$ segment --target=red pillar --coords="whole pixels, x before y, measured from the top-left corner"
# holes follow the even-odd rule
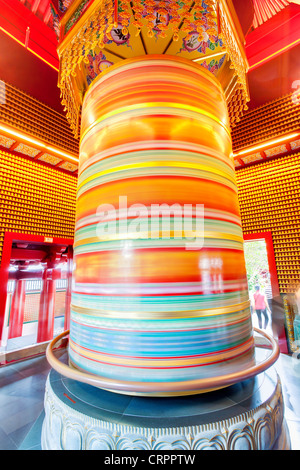
[[[9,275],[9,268],[11,255],[12,245],[12,237],[10,233],[6,233],[5,235],[1,262],[0,273],[0,344],[1,346],[4,324],[6,307],[7,295],[7,287]]]
[[[48,341],[53,338],[54,322],[55,295],[56,293],[56,282],[53,278],[48,278],[52,270],[47,266],[43,272],[42,283],[42,288],[40,300],[37,341],[38,343]]]
[[[26,281],[17,279],[16,282],[15,287],[12,298],[11,309],[10,314],[9,329],[8,338],[14,338],[22,336],[22,331],[24,318],[25,304],[25,289]]]
[[[65,305],[65,312],[64,327],[64,331],[66,331],[70,329],[70,316],[71,302],[72,280],[73,258],[73,247],[69,245],[68,250],[68,257],[67,284],[66,294]]]
[[[41,342],[45,340],[41,339],[44,335],[43,331],[44,327],[44,320],[47,315],[46,310],[46,301],[47,281],[48,271],[46,266],[42,274],[41,292],[40,297],[39,312],[38,321],[38,325],[37,342]]]
[[[56,286],[56,281],[53,277],[52,279],[48,279],[47,284],[47,301],[48,299],[47,306],[48,319],[47,326],[47,336],[48,336],[47,340],[52,340],[53,338],[54,328],[55,308]],[[54,274],[52,269],[52,275],[54,278],[53,274]]]

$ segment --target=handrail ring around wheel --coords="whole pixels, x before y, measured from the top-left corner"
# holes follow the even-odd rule
[[[165,396],[168,391],[168,383],[160,382],[153,382],[149,383],[141,382],[120,381],[87,373],[66,365],[56,358],[53,352],[53,348],[59,341],[70,333],[70,329],[62,333],[52,340],[48,346],[46,352],[47,359],[52,368],[65,377],[97,387],[118,393],[147,395],[151,389],[151,395],[160,393]],[[203,390],[211,390],[226,387],[238,382],[251,378],[268,369],[275,363],[279,356],[280,352],[278,344],[276,340],[265,332],[257,328],[253,328],[254,331],[262,335],[270,342],[272,351],[270,355],[262,362],[241,371],[231,373],[221,376],[189,380],[182,382],[177,382],[172,385],[172,392],[179,395],[189,389],[193,393]]]

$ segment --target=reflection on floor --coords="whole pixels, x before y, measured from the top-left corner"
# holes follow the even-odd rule
[[[25,445],[25,449],[40,449],[40,435],[41,425],[43,418],[43,404],[46,378],[50,370],[50,367],[44,355],[38,357],[9,365],[0,368],[0,450],[15,450],[19,449],[26,438],[30,434],[30,442]],[[59,356],[66,352],[60,350],[55,353]],[[36,433],[30,432],[36,429]]]
[[[50,369],[45,356],[42,356],[0,368],[0,450],[41,450],[40,440],[43,417],[43,404],[46,379]],[[300,403],[299,399],[300,391],[300,359],[282,354],[276,364],[277,369],[282,381],[285,405],[285,415],[289,429],[293,450],[300,450]],[[66,353],[63,349],[56,352],[57,357],[66,357]]]

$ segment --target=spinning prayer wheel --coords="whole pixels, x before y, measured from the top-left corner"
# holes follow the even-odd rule
[[[75,1],[63,2],[65,10],[52,7],[60,42],[58,47],[61,63],[59,84],[69,120],[75,134],[80,133],[80,153],[69,348],[70,367],[98,379],[101,387],[121,393],[155,396],[187,395],[218,388],[237,381],[240,374],[255,367],[254,342],[243,247],[243,239],[232,155],[231,128],[239,119],[249,100],[246,75],[247,63],[243,47],[243,36],[231,2],[212,0],[190,2],[170,1]]]

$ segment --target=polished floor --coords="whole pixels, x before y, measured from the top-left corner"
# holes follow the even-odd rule
[[[0,368],[0,450],[41,450],[40,438],[43,419],[43,404],[46,379],[50,368],[44,355],[32,359],[6,366]],[[277,369],[282,381],[285,405],[285,416],[289,429],[292,446],[292,450],[300,450],[300,358],[285,355],[281,355],[276,364]],[[55,353],[63,359],[66,354],[63,349]]]
[[[0,368],[0,450],[27,450],[31,449],[36,450],[40,450],[40,435],[43,416],[45,385],[50,368],[45,355],[9,365]],[[63,356],[64,350],[55,352],[59,356]]]

